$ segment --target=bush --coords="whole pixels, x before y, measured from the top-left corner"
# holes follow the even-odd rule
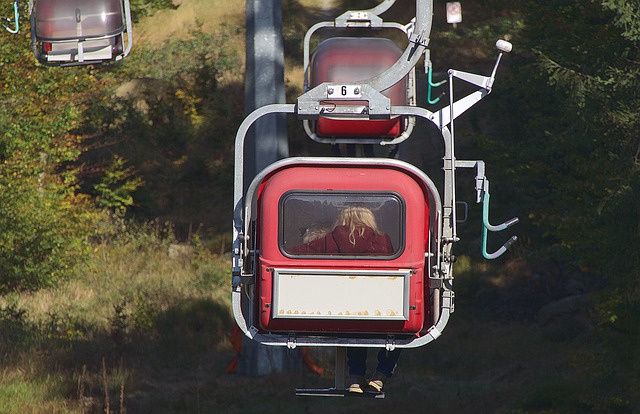
[[[4,200],[0,205],[0,267],[0,293],[6,293],[11,291],[34,290],[55,285],[70,273],[70,269],[83,258],[88,246],[88,225],[91,215],[82,212],[83,203],[73,197],[65,200],[58,195],[28,187],[17,188],[0,186],[0,199]]]

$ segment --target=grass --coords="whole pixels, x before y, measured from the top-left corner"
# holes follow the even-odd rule
[[[0,400],[2,403],[2,413],[10,414],[14,413],[27,414],[49,413],[54,414],[63,414],[75,412],[69,406],[67,402],[64,398],[52,396],[60,388],[61,380],[46,379],[42,381],[13,380],[9,385],[3,385],[0,389]]]
[[[124,412],[127,406],[149,407],[149,401],[165,399],[168,378],[156,378],[159,371],[168,373],[168,377],[181,383],[193,375],[197,367],[217,367],[211,371],[221,372],[232,355],[227,338],[231,324],[228,289],[229,273],[229,257],[210,254],[207,247],[183,247],[178,254],[168,255],[174,246],[170,238],[161,237],[150,225],[141,229],[129,231],[95,247],[94,254],[75,278],[55,289],[1,298],[2,314],[0,320],[3,336],[0,347],[4,362],[0,371],[0,413],[63,413]],[[169,394],[172,399],[191,392],[188,387]],[[208,368],[205,376],[212,375]]]
[[[245,2],[238,0],[182,0],[174,3],[179,6],[174,10],[160,10],[149,18],[143,20],[135,29],[135,41],[139,41],[147,45],[158,48],[170,38],[177,38],[184,39],[189,37],[191,32],[199,26],[204,33],[220,33],[220,30],[226,27],[244,27]],[[240,39],[243,47],[245,41],[241,35]],[[235,47],[239,43],[234,43]]]
[[[482,291],[500,296],[507,293],[509,273],[522,271],[516,264],[498,272],[462,256],[458,273],[457,308],[442,337],[428,346],[404,351],[385,400],[374,401],[346,398],[307,398],[294,396],[295,387],[330,387],[333,383],[333,351],[311,349],[312,358],[326,370],[322,377],[312,373],[300,363],[295,352],[289,354],[299,368],[282,374],[259,377],[226,374],[225,368],[235,354],[227,337],[233,327],[229,304],[230,257],[210,252],[219,248],[198,243],[176,248],[172,239],[154,225],[132,227],[95,245],[94,253],[75,278],[53,290],[2,297],[0,354],[3,360],[0,377],[0,413],[107,413],[276,413],[289,412],[382,413],[390,410],[411,411],[428,405],[431,413],[471,413],[480,412],[529,414],[541,408],[568,407],[575,400],[560,405],[558,394],[573,398],[582,384],[563,374],[550,380],[549,373],[570,373],[572,369],[566,348],[582,336],[557,339],[547,334],[553,327],[540,327],[525,319],[510,318],[484,306]],[[368,362],[371,370],[375,362],[373,356]]]
[[[225,368],[235,354],[228,339],[232,326],[229,298],[230,262],[228,255],[210,253],[220,248],[199,242],[177,248],[173,239],[153,225],[129,228],[96,244],[91,258],[80,270],[77,276],[55,289],[0,298],[0,413],[164,413],[381,413],[427,409],[432,413],[503,413],[507,414],[615,412],[628,413],[628,402],[608,393],[600,377],[586,367],[598,365],[588,359],[599,357],[588,347],[589,329],[572,329],[569,335],[559,335],[573,319],[563,319],[540,326],[527,313],[513,312],[512,298],[522,295],[523,266],[518,260],[500,268],[477,264],[467,257],[461,257],[456,280],[456,310],[441,338],[424,347],[404,351],[385,400],[375,401],[347,398],[307,398],[294,396],[295,387],[330,387],[333,383],[333,355],[331,350],[311,349],[312,358],[326,370],[322,377],[310,372],[299,362],[296,351],[288,354],[299,368],[285,373],[258,377],[226,374]],[[580,375],[584,371],[596,379],[592,384]],[[528,296],[545,294],[528,286]],[[376,358],[369,358],[370,371]]]

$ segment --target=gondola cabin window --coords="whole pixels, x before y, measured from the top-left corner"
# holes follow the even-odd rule
[[[44,40],[65,40],[95,38],[119,34],[125,30],[122,4],[120,0],[106,0],[91,2],[60,0],[39,0],[37,4],[37,12],[35,21],[38,37]]]
[[[405,205],[403,198],[397,193],[341,192],[329,191],[325,192],[293,191],[283,195],[280,201],[280,236],[280,248],[284,255],[292,258],[320,256],[330,258],[357,258],[392,259],[398,257],[404,249]]]
[[[389,39],[379,38],[359,38],[337,37],[325,40],[318,47],[311,62],[310,73],[311,86],[314,87],[324,82],[358,82],[379,75],[391,67],[402,56],[402,50]],[[321,137],[385,137],[390,138],[399,136],[404,129],[401,116],[385,120],[348,120],[332,117],[326,114],[319,118],[316,127],[316,134]],[[408,78],[406,77],[382,93],[390,99],[393,105],[408,105]],[[357,106],[364,104],[358,101],[344,101],[340,103]],[[338,104],[339,102],[326,101],[325,104],[331,103]]]

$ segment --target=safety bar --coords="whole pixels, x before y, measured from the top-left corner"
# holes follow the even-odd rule
[[[308,91],[308,69],[310,61],[310,40],[314,33],[320,29],[325,28],[343,28],[358,27],[381,28],[393,28],[402,30],[408,37],[415,27],[415,19],[407,25],[391,22],[385,22],[379,16],[395,4],[396,0],[384,0],[382,3],[368,10],[354,11],[348,11],[344,13],[331,22],[320,22],[312,26],[305,35],[303,47],[304,91]]]
[[[367,84],[377,91],[384,91],[399,82],[413,70],[427,48],[432,25],[433,5],[433,0],[416,0],[416,15],[415,24],[412,22],[405,26],[395,23],[385,23],[376,15],[385,11],[394,4],[396,0],[388,0],[367,11],[353,11],[347,12],[341,16],[349,16],[347,20],[339,18],[335,21],[360,22],[360,27],[373,27],[390,27],[401,28],[405,31],[411,28],[409,35],[409,44],[397,62],[390,68],[381,74],[361,82],[363,84]],[[309,39],[314,32],[323,27],[338,27],[335,22],[321,22],[311,27],[305,37],[305,46],[303,66],[305,70],[305,91],[308,86],[308,75],[307,71],[309,64]],[[327,87],[319,84],[315,89]]]
[[[128,56],[131,50],[133,45],[132,24],[132,20],[130,8],[130,0],[124,0],[124,10],[126,22],[127,40],[127,44],[125,49],[122,55],[116,57],[116,60],[120,60],[124,57]]]
[[[334,21],[320,22],[311,27],[305,35],[303,46],[303,91],[308,93],[310,77],[310,44],[312,36],[319,30],[323,28],[386,28],[399,29],[409,38],[416,28],[416,19],[405,25],[393,22],[386,22],[378,16],[385,12],[394,4],[396,0],[385,0],[377,6],[367,10],[355,11],[348,11],[337,17]],[[303,120],[303,126],[305,131],[310,138],[317,142],[334,144],[338,142],[349,144],[390,144],[389,140],[360,138],[339,138],[341,139],[319,137],[313,130],[308,120]],[[412,67],[407,74],[409,78],[408,93],[410,104],[415,105],[416,96],[415,85],[415,71]],[[399,143],[409,138],[415,124],[415,119],[409,119],[405,129],[400,135],[393,140],[393,144]],[[366,79],[362,83],[367,83]]]

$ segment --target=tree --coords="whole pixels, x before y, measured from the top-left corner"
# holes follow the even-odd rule
[[[79,120],[88,90],[95,88],[98,81],[90,69],[73,69],[66,72],[52,71],[38,65],[32,55],[28,37],[21,35],[2,39],[1,47],[2,87],[0,91],[0,104],[3,109],[0,115],[0,231],[0,292],[26,289],[31,290],[54,285],[69,274],[75,263],[82,259],[91,230],[90,222],[94,218],[88,198],[75,193],[75,172],[62,167],[78,155],[77,138],[71,131]],[[72,100],[67,97],[73,93],[79,98]]]
[[[598,325],[589,348],[580,351],[590,355],[588,365],[581,367],[601,388],[590,399],[571,395],[590,409],[623,410],[638,404],[637,359],[632,350],[637,349],[640,320],[640,171],[640,71],[640,5],[634,1],[619,0],[580,2],[559,0],[550,2],[525,1],[512,3],[521,29],[515,33],[515,55],[506,61],[511,70],[500,112],[509,113],[509,136],[478,141],[497,170],[505,172],[500,182],[510,181],[513,209],[525,209],[531,265],[539,268],[555,262],[566,270],[560,276],[572,273],[582,278],[586,291],[597,292],[596,313]],[[597,374],[600,366],[607,366],[607,374]]]
[[[556,1],[552,3],[522,2],[520,11],[524,29],[517,34],[516,55],[507,61],[512,70],[500,111],[511,114],[509,137],[480,142],[489,149],[486,153],[511,176],[513,191],[517,193],[514,202],[530,206],[530,223],[538,234],[538,247],[544,247],[544,253],[573,258],[575,265],[593,268],[608,268],[611,256],[620,254],[619,240],[637,240],[638,234],[638,185],[640,138],[637,133],[640,120],[638,39],[626,19],[595,2]],[[629,220],[625,226],[611,225],[623,211]]]

